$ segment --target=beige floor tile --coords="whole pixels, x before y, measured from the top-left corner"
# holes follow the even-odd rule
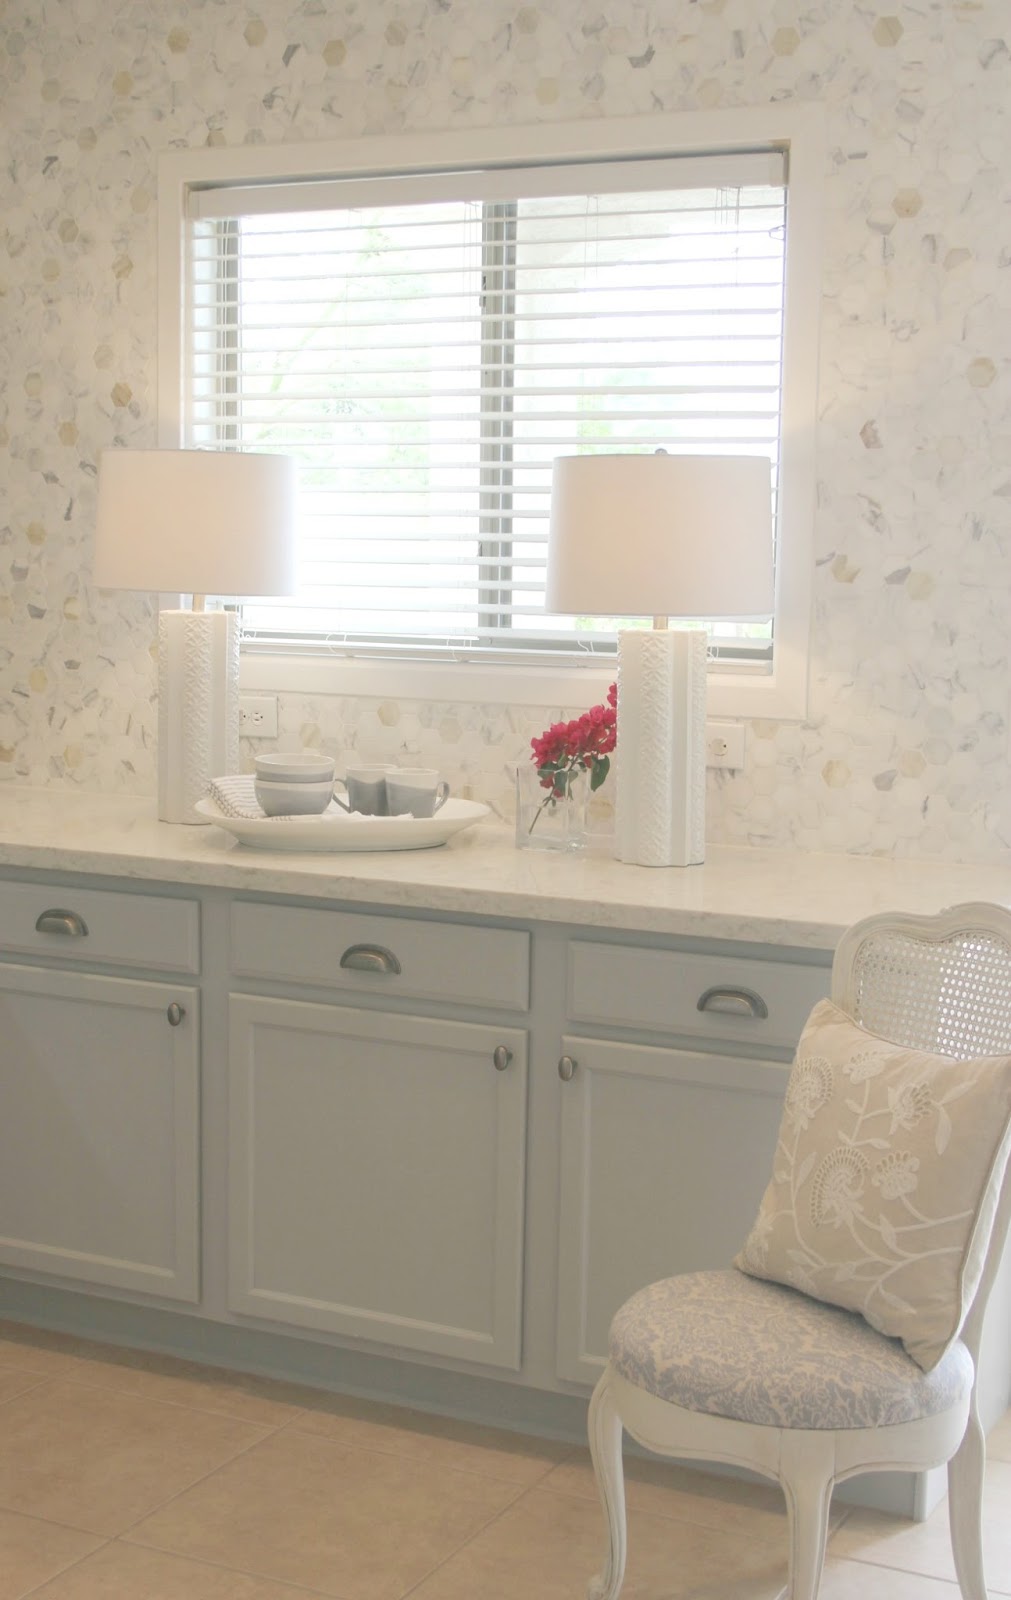
[[[337,1443],[285,1428],[130,1530],[130,1541],[355,1600],[396,1600],[512,1501],[517,1487],[485,1476]]]
[[[93,1533],[113,1536],[266,1435],[264,1428],[194,1410],[66,1382],[46,1382],[4,1404],[0,1429],[0,1508],[37,1516]]]
[[[830,1560],[826,1565],[819,1600],[962,1600],[957,1584],[916,1574],[900,1572],[859,1562]]]
[[[118,1542],[105,1545],[100,1551],[37,1592],[31,1600],[311,1600],[311,1591],[260,1579]]]
[[[0,1365],[0,1405],[16,1396],[42,1384],[47,1381],[44,1375],[27,1371],[23,1369],[9,1368]]]
[[[1011,1462],[1011,1411],[1008,1411],[991,1431],[987,1438],[987,1449],[988,1459]]]
[[[303,1411],[291,1424],[294,1429],[347,1444],[405,1455],[411,1459],[485,1474],[527,1486],[542,1477],[570,1453],[570,1446],[495,1429],[438,1417],[400,1407],[338,1396],[325,1396],[314,1408]]]
[[[778,1486],[707,1472],[704,1466],[695,1469],[626,1454],[625,1461],[626,1504],[630,1510],[636,1509],[768,1541],[776,1548],[785,1549],[787,1534],[784,1496]],[[548,1489],[598,1499],[589,1451],[577,1451],[551,1472],[544,1484]],[[834,1526],[841,1522],[849,1508],[835,1501],[830,1518]]]
[[[0,1511],[0,1600],[20,1600],[39,1585],[95,1550],[102,1542],[92,1535],[54,1525],[31,1517]]]
[[[786,1528],[785,1505],[782,1493],[775,1485],[748,1482],[658,1461],[625,1456],[626,1505],[630,1511],[639,1510],[766,1540],[785,1550]],[[553,1470],[544,1483],[549,1490],[576,1495],[597,1502],[597,1490],[588,1451],[581,1451]]]
[[[833,1537],[831,1548],[833,1556],[955,1581],[949,1534],[947,1500],[943,1501],[924,1522],[917,1524],[856,1507]],[[1011,1464],[991,1460],[987,1467],[984,1491],[984,1557],[988,1586],[992,1592],[1011,1594]]]
[[[75,1382],[193,1407],[267,1426],[280,1426],[299,1416],[302,1402],[313,1402],[314,1392],[300,1387],[235,1372],[224,1371],[182,1359],[133,1350],[96,1346],[93,1354],[84,1354],[73,1377]]]
[[[554,1494],[539,1484],[420,1585],[410,1600],[504,1600],[585,1600],[588,1581],[601,1568],[604,1545],[603,1521],[597,1508],[581,1497]],[[764,1543],[642,1512],[631,1512],[629,1519],[629,1552],[621,1600],[776,1600],[786,1581],[785,1559],[777,1559]]]

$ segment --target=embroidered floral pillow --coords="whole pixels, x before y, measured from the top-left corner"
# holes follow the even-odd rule
[[[960,1330],[978,1284],[1011,1140],[1011,1057],[990,1057],[967,1062],[898,1047],[861,1029],[831,1002],[822,1000],[810,1013],[790,1075],[771,1178],[754,1225],[735,1265],[751,1275],[792,1286],[813,1297],[861,1313],[874,1329],[902,1340],[909,1354],[927,1371],[936,1364]]]

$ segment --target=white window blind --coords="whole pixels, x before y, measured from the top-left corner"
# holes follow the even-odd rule
[[[289,451],[301,462],[300,592],[296,599],[243,606],[244,629],[265,638],[432,652],[608,648],[620,619],[546,617],[543,606],[551,468],[556,454],[637,449],[768,456],[776,482],[783,386],[783,308],[787,194],[782,154],[764,151],[720,156],[195,188],[189,198],[183,378],[184,443],[212,448]],[[769,655],[770,623],[720,624],[718,640],[738,655]],[[622,529],[615,529],[615,561],[620,561]]]

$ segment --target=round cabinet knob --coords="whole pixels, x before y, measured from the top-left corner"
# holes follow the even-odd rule
[[[559,1059],[558,1066],[558,1075],[563,1082],[567,1082],[571,1080],[576,1069],[577,1063],[570,1055],[564,1055]]]
[[[492,1058],[495,1069],[500,1072],[505,1071],[511,1063],[512,1057],[512,1052],[506,1047],[501,1045],[495,1048]]]
[[[169,1024],[174,1027],[178,1027],[185,1017],[185,1009],[176,1002],[172,1002],[167,1008],[166,1014]]]

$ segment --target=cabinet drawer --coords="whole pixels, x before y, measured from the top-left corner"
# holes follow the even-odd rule
[[[469,1005],[525,1010],[529,995],[529,936],[527,932],[345,912],[319,911],[243,901],[232,907],[232,970],[237,976],[325,987],[329,990],[397,995]]]
[[[572,1020],[703,1038],[740,1041],[793,1049],[812,1006],[829,992],[830,968],[802,964],[574,941],[569,952],[568,1012]]]
[[[199,916],[196,902],[151,895],[8,881],[0,883],[0,952],[52,956],[78,963],[109,963],[128,967],[194,974],[199,971]]]

